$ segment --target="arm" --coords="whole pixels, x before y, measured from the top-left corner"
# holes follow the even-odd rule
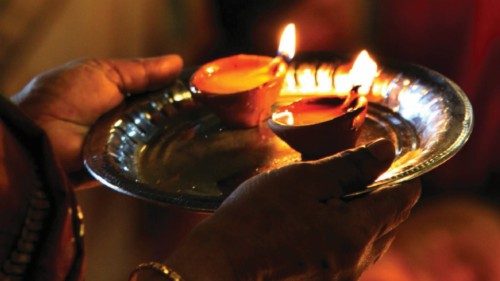
[[[81,167],[80,152],[84,137],[91,124],[101,115],[122,101],[124,92],[131,94],[163,86],[171,81],[180,70],[182,62],[176,55],[144,60],[86,60],[72,63],[37,76],[19,93],[13,99],[25,113],[21,112],[6,100],[0,99],[0,177],[0,263],[0,279],[5,277],[20,276],[28,280],[79,280],[83,255],[81,240],[83,233],[80,224],[80,213],[68,184],[54,156],[61,162],[67,171],[75,170]],[[25,114],[33,119],[28,119]]]
[[[66,171],[74,171],[82,168],[81,151],[85,136],[93,123],[102,115],[122,102],[126,94],[134,94],[156,89],[166,86],[179,74],[182,67],[182,61],[178,56],[171,55],[154,58],[127,60],[84,60],[71,62],[59,68],[43,73],[35,78],[19,93],[11,98],[35,123],[43,129],[50,139],[56,156]]]

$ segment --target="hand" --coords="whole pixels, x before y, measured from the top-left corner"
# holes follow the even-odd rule
[[[319,161],[298,163],[251,178],[238,187],[212,216],[197,226],[167,262],[187,280],[277,280],[290,278],[294,280],[354,280],[387,249],[394,236],[396,227],[407,218],[420,193],[420,185],[416,182],[408,182],[397,187],[378,190],[366,196],[346,202],[340,198],[343,194],[364,188],[389,167],[394,157],[394,148],[389,141],[378,141],[368,146],[341,153]]]
[[[67,171],[74,171],[82,167],[81,152],[84,139],[91,125],[103,114],[119,104],[124,98],[125,93],[139,93],[164,87],[178,75],[182,67],[182,60],[175,55],[154,58],[127,60],[90,60],[76,61],[37,76],[19,93],[13,97],[13,101],[46,132],[52,144],[55,154]]]

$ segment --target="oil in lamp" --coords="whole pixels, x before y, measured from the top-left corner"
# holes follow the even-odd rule
[[[279,107],[273,114],[267,123],[274,133],[286,142],[294,149],[301,153],[303,159],[318,159],[338,152],[353,147],[359,135],[361,126],[364,122],[367,110],[367,100],[365,96],[369,91],[371,85],[377,73],[377,65],[369,56],[366,51],[362,51],[356,59],[344,83],[348,84],[337,88],[342,89],[350,88],[349,94],[338,93],[330,95],[320,95],[303,98],[288,105]]]
[[[294,24],[288,24],[282,33],[277,57],[260,56],[256,55],[240,54],[215,60],[200,67],[192,76],[190,82],[190,87],[194,100],[203,104],[212,109],[226,126],[234,128],[246,128],[258,126],[263,121],[269,118],[271,114],[271,108],[278,96],[282,86],[287,67],[286,60],[291,60],[295,53],[294,46],[288,42],[295,42],[295,28]],[[289,45],[294,48],[284,48]]]

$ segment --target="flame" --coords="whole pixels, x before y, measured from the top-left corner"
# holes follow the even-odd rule
[[[340,72],[336,74],[334,78],[334,82],[336,94],[340,96],[344,96],[349,95],[350,92],[352,88],[352,83],[350,79],[350,77],[348,73],[340,73]]]
[[[285,76],[284,86],[281,92],[282,96],[291,95],[301,95],[305,94],[324,95],[348,96],[355,86],[359,86],[358,90],[358,94],[363,95],[367,95],[370,91],[381,92],[380,87],[375,81],[380,73],[376,62],[371,58],[365,49],[356,58],[350,69],[348,64],[337,66],[331,63],[324,63],[319,65],[313,64],[303,63],[296,67],[290,67]]]
[[[294,94],[313,93],[317,95],[323,95],[332,94],[332,82],[334,72],[334,68],[332,64],[325,63],[318,66],[311,64],[303,64],[292,70],[287,71],[284,84],[284,92],[290,94]]]
[[[292,71],[288,70],[286,73],[284,84],[286,85],[283,88],[289,91],[297,91],[298,89],[298,87],[295,78],[294,70]]]
[[[298,83],[303,91],[306,92],[310,92],[315,90],[316,86],[316,82],[314,65],[312,65],[304,64],[296,70]]]
[[[278,55],[283,56],[290,60],[294,57],[295,53],[296,45],[296,37],[295,24],[291,23],[289,23],[284,29],[281,35],[278,50]]]
[[[317,88],[322,92],[331,92],[332,86],[332,82],[333,72],[334,68],[331,65],[327,64],[323,64],[318,67],[316,74]]]
[[[287,110],[280,112],[276,112],[272,114],[272,120],[274,120],[274,121],[288,125],[292,125],[295,123],[293,113]]]
[[[377,67],[377,63],[371,58],[366,50],[362,50],[354,62],[352,67],[349,73],[349,77],[351,82],[352,87],[359,86],[358,93],[366,95],[369,91],[372,83],[378,72]]]

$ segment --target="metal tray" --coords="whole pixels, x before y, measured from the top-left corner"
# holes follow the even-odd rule
[[[218,119],[207,109],[193,102],[185,79],[180,79],[172,86],[161,91],[130,98],[124,103],[98,120],[89,133],[83,151],[84,163],[89,172],[103,184],[122,193],[159,203],[172,204],[195,210],[213,211],[238,184],[255,174],[300,160],[300,155],[271,133],[265,122],[258,128],[242,130],[229,130],[223,127]],[[390,138],[395,145],[397,157],[391,168],[370,187],[375,188],[408,180],[428,172],[451,158],[466,142],[471,132],[473,123],[472,108],[466,96],[460,88],[441,74],[421,66],[386,62],[381,65],[382,70],[371,89],[369,110],[358,144],[362,144],[380,137]],[[302,82],[298,75],[306,69],[307,74],[316,77],[326,70],[330,78],[331,87],[335,88],[335,78],[345,66],[344,60],[306,58],[293,64],[289,69],[295,89],[285,85],[278,103],[285,103],[308,94],[296,91]],[[189,77],[189,71],[183,75]]]

